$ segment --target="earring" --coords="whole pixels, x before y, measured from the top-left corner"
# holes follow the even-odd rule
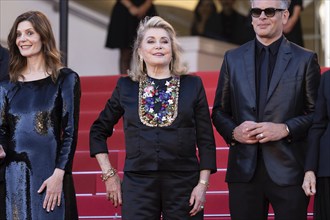
[[[173,71],[173,59],[171,59],[169,67],[170,71]]]
[[[140,71],[143,72],[144,70],[143,63],[143,59],[140,55],[139,59],[140,61]]]

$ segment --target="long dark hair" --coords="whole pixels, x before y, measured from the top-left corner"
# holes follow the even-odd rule
[[[38,11],[28,11],[18,16],[15,21],[12,27],[8,36],[8,46],[10,55],[9,70],[10,81],[16,82],[20,77],[25,78],[22,74],[23,69],[27,66],[27,58],[21,55],[20,51],[16,44],[17,34],[17,28],[19,24],[24,21],[29,21],[32,25],[37,33],[40,35],[42,44],[42,51],[44,58],[46,71],[51,70],[48,73],[52,78],[54,82],[57,78],[59,73],[59,70],[62,66],[60,53],[56,47],[55,40],[51,25],[47,17],[42,13]]]

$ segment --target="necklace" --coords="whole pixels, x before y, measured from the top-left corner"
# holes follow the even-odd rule
[[[139,116],[142,123],[148,126],[153,127],[162,127],[171,125],[177,116],[179,91],[180,83],[180,78],[177,76],[173,76],[170,80],[165,82],[165,89],[160,89],[150,77],[147,77],[139,82]],[[156,113],[155,109],[155,105],[160,105],[159,109]]]

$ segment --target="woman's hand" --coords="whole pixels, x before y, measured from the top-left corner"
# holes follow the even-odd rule
[[[112,171],[116,173],[112,176],[108,176],[104,179],[102,174],[102,180],[104,181],[106,189],[106,195],[107,199],[111,201],[114,206],[117,207],[118,205],[122,205],[121,183],[121,182],[117,172],[116,171]],[[102,170],[102,173],[107,175],[110,170],[114,168],[112,167],[107,153],[99,153],[95,155],[95,156]]]
[[[109,178],[105,181],[106,191],[106,195],[108,200],[110,200],[115,207],[118,207],[118,205],[122,205],[122,201],[121,186],[121,182],[119,177],[118,174],[113,175],[115,176]]]
[[[45,180],[41,186],[38,191],[38,193],[42,193],[46,188],[46,195],[43,204],[43,208],[47,210],[47,212],[53,211],[56,205],[60,207],[61,201],[61,197],[63,186],[63,179],[65,171],[60,169],[56,168],[52,176]]]
[[[315,195],[316,191],[316,179],[315,175],[313,171],[307,171],[305,174],[303,183],[302,187],[306,195],[309,196]]]
[[[198,184],[193,190],[189,201],[190,206],[193,206],[192,210],[189,212],[190,216],[193,216],[197,214],[198,212],[203,210],[205,201],[205,196],[207,188],[207,185],[199,183]]]

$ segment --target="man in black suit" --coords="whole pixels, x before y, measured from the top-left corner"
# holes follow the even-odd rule
[[[1,146],[0,153],[0,219],[5,219],[5,215],[4,217],[5,211],[5,196],[4,177],[4,164],[3,158],[5,155],[3,150]],[[9,79],[8,70],[9,55],[8,50],[2,47],[0,43],[0,82],[5,80],[8,79]]]
[[[269,204],[273,207],[276,220],[300,220],[307,219],[307,213],[308,199],[301,187],[304,175],[304,166],[306,142],[306,136],[311,125],[320,77],[320,69],[317,59],[317,55],[288,41],[282,34],[283,26],[287,21],[289,16],[288,8],[290,3],[288,0],[251,0],[251,7],[252,22],[256,36],[255,40],[250,41],[238,48],[228,51],[225,55],[220,74],[212,115],[213,122],[217,130],[230,146],[226,179],[229,189],[230,211],[232,220],[260,220],[267,219]]]

